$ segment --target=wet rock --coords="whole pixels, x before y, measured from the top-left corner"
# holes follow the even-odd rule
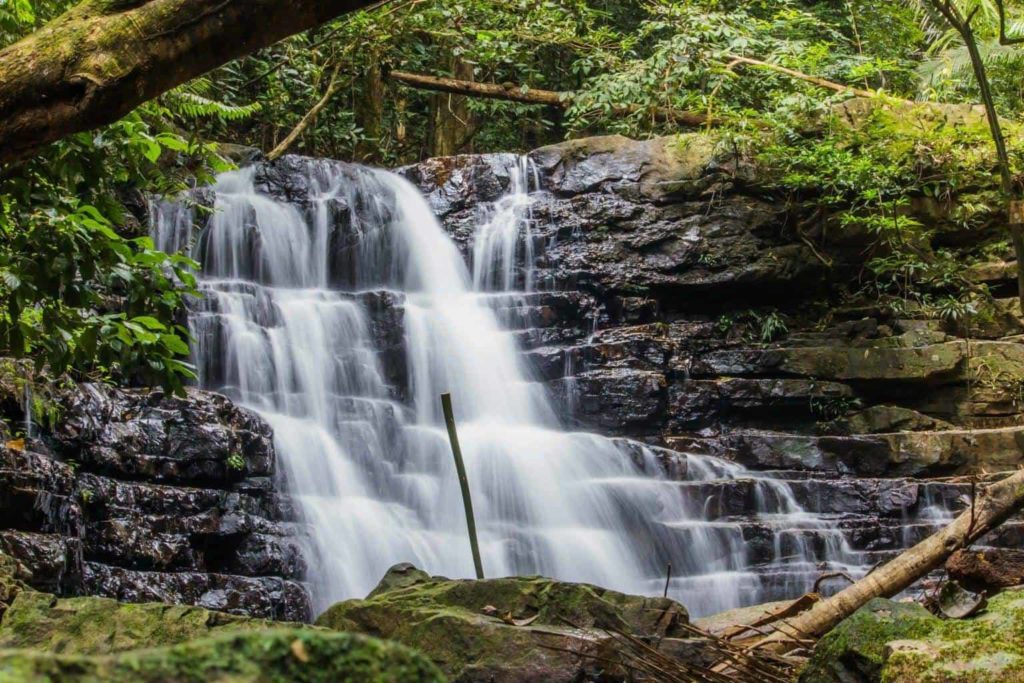
[[[887,433],[902,431],[939,431],[955,428],[951,423],[930,417],[919,412],[905,407],[888,405],[876,405],[836,420],[828,424],[824,429],[830,433],[845,434],[864,434]]]
[[[215,610],[261,618],[291,621],[308,621],[311,617],[308,595],[304,587],[298,583],[271,577],[256,578],[217,574],[178,572],[153,572],[125,569],[87,561],[84,566],[83,591],[88,594],[113,598],[125,602],[161,602],[172,604],[196,605]]]
[[[235,407],[225,396],[189,390],[187,397],[164,396],[161,392],[114,391],[95,385],[83,385],[65,397],[65,415],[52,434],[64,449],[74,451],[83,463],[96,471],[127,479],[144,478],[148,481],[196,484],[210,483],[229,484],[247,475],[264,476],[273,472],[273,452],[270,427],[252,412]]]
[[[669,391],[669,430],[694,430],[719,423],[763,414],[771,421],[781,424],[798,420],[817,419],[821,411],[844,408],[856,401],[854,392],[850,386],[842,383],[816,380],[777,378],[726,378],[712,379],[680,379],[670,384]]]
[[[299,683],[319,681],[400,681],[412,683],[442,683],[445,679],[429,661],[408,648],[366,637],[347,634],[281,628],[256,632],[235,633],[189,641],[170,647],[130,651],[110,656],[82,656],[14,649],[0,652],[0,669],[13,680],[101,681],[132,683],[139,681],[176,681],[196,683],[213,680],[227,680],[245,683],[272,680],[285,680]]]
[[[1001,589],[1024,584],[1024,550],[1017,548],[984,548],[982,549],[963,549],[956,552],[947,559],[945,566],[950,578],[958,582],[969,590],[994,592]]]
[[[415,185],[423,192],[435,213],[442,218],[461,210],[474,208],[481,203],[495,201],[505,193],[511,181],[511,171],[517,162],[516,154],[490,154],[486,155],[467,155],[430,159],[415,165],[402,168],[396,171]]]
[[[30,573],[25,579],[35,587],[58,592],[69,586],[73,586],[80,578],[80,570],[82,551],[81,541],[76,538],[68,538],[58,534],[48,534],[8,530],[0,531],[0,551],[28,569]]]
[[[1020,647],[1024,639],[1024,598],[1020,591],[1008,591],[992,598],[984,612],[966,619],[942,620],[932,615],[916,604],[900,603],[882,599],[872,600],[819,641],[808,664],[800,676],[801,683],[834,683],[888,681],[896,683],[915,683],[928,680],[947,681],[1015,680],[1024,674],[1024,650]]]
[[[578,422],[613,433],[634,433],[638,431],[657,431],[663,418],[667,396],[667,383],[663,373],[627,368],[610,368],[587,371],[577,374],[571,384],[558,380],[547,384],[557,401],[574,406],[571,417]]]
[[[372,633],[402,643],[413,644],[455,681],[476,682],[575,681],[596,675],[601,667],[585,654],[596,653],[608,637],[605,628],[617,628],[638,636],[677,637],[683,633],[679,625],[687,620],[686,610],[672,600],[629,596],[583,584],[570,584],[537,577],[498,579],[476,581],[427,578],[408,565],[398,565],[368,599],[339,602],[322,615],[316,624],[339,630]],[[570,649],[579,654],[571,654],[550,648]]]
[[[159,391],[124,390],[84,384],[59,393],[59,419],[38,439],[0,444],[0,549],[19,560],[30,572],[29,581],[35,588],[62,594],[92,593],[132,601],[152,601],[197,605],[269,618],[309,619],[309,599],[301,580],[307,571],[299,550],[305,528],[292,523],[294,511],[276,490],[273,475],[274,456],[269,425],[253,413],[238,408],[222,396],[192,390],[184,397],[170,397]]]

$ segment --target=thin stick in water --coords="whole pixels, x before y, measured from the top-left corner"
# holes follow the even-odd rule
[[[667,570],[666,581],[663,594],[663,597],[667,597],[667,595],[669,588],[672,572],[672,567],[671,563],[667,563]]]
[[[482,564],[477,537],[475,521],[469,485],[457,433],[450,393],[443,393],[441,397],[442,406],[450,442],[455,462],[464,505],[470,542],[477,579],[484,579]]]

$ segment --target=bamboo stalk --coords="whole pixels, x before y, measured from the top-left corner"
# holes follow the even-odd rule
[[[469,537],[477,580],[484,580],[484,575],[477,537],[475,521],[469,485],[457,433],[450,393],[443,393],[441,397],[443,411],[457,472],[463,500]]]

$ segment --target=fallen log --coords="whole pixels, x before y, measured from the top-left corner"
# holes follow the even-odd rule
[[[492,83],[471,81],[399,71],[391,71],[388,76],[393,80],[413,88],[467,96],[517,102],[527,104],[549,106],[565,109],[571,106],[578,94],[570,91],[555,91],[533,88],[511,83]],[[659,107],[650,109],[635,105],[614,107],[614,113],[628,115],[643,111],[648,112],[657,120],[673,122],[683,125],[696,127],[715,122],[714,118],[703,113]]]
[[[971,506],[943,529],[927,538],[832,597],[817,603],[807,611],[791,619],[779,623],[785,626],[785,632],[778,630],[760,641],[755,647],[766,647],[776,652],[789,650],[794,633],[806,638],[820,637],[873,598],[894,596],[904,590],[931,571],[942,565],[952,553],[973,543],[1024,507],[1024,470],[1020,470],[982,490]]]

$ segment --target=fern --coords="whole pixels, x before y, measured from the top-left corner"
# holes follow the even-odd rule
[[[216,100],[209,96],[214,87],[208,78],[198,78],[165,94],[162,98],[163,102],[172,113],[180,118],[190,119],[211,118],[224,122],[239,121],[250,117],[261,111],[261,105],[257,103],[233,105]]]

